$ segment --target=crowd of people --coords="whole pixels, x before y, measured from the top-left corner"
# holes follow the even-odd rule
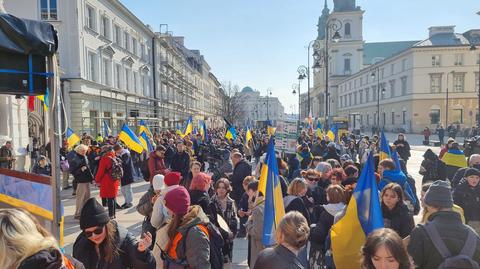
[[[423,176],[418,198],[414,179],[407,169],[411,149],[405,135],[400,134],[390,147],[390,151],[398,153],[399,161],[381,157],[381,138],[375,134],[371,137],[346,134],[331,142],[328,136],[319,138],[313,132],[303,131],[298,138],[296,154],[276,153],[276,157],[284,206],[286,213],[276,230],[276,246],[266,246],[262,240],[265,204],[264,196],[259,191],[259,179],[265,160],[269,138],[266,131],[256,130],[247,142],[242,130],[234,140],[225,138],[225,129],[209,130],[208,141],[200,134],[181,135],[171,130],[152,135],[153,151],[140,154],[130,150],[115,137],[92,137],[84,133],[79,145],[73,147],[65,141],[60,150],[63,188],[72,188],[76,201],[75,218],[79,221],[81,232],[74,243],[72,257],[62,254],[50,235],[35,222],[27,212],[15,209],[0,209],[0,253],[13,253],[0,259],[0,268],[41,268],[29,265],[33,259],[60,265],[45,268],[232,268],[234,238],[246,238],[248,242],[248,265],[253,269],[274,268],[335,268],[330,237],[330,229],[345,213],[368,155],[373,153],[384,227],[370,234],[361,250],[363,268],[448,268],[449,263],[466,264],[464,268],[477,268],[480,261],[480,155],[474,154],[467,159],[456,141],[451,137],[438,155],[428,149],[418,172]],[[116,211],[133,207],[144,217],[139,240],[116,221]],[[135,206],[131,184],[138,180],[149,181],[149,187]],[[29,234],[21,231],[37,227],[41,243],[30,249],[19,246],[28,241]],[[41,174],[49,174],[48,157],[38,156],[38,163],[31,171]],[[92,183],[100,188],[99,201],[91,195]],[[414,216],[421,213],[419,225],[415,226]],[[119,188],[123,197],[123,205],[118,205]]]

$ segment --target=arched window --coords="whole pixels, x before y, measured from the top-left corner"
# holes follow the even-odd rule
[[[351,36],[351,24],[349,23],[345,23],[344,30],[345,28],[345,37],[348,38]]]

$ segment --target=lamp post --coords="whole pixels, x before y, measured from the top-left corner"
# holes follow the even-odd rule
[[[301,101],[300,100],[300,79],[298,83],[299,84],[292,84],[292,89],[293,89],[292,93],[294,96],[297,92],[298,90],[298,97],[299,95],[298,102],[298,106],[299,104],[298,111],[298,115],[297,132],[298,132],[300,128],[301,117],[300,112]]]
[[[380,89],[380,76],[379,67],[377,67],[379,66],[375,67],[371,74],[371,78],[373,79],[377,78],[377,120],[376,125],[377,123],[376,131],[377,135],[379,135],[380,123],[380,97],[385,93],[385,89]]]
[[[300,102],[300,85],[301,81],[307,77],[308,69],[306,66],[302,65],[298,67],[297,72],[299,75],[298,74],[299,95],[299,100]],[[299,116],[301,114],[300,111],[301,111],[300,104],[299,102]],[[307,102],[309,102],[308,95],[307,97]],[[308,115],[309,111],[307,110],[306,115]],[[308,109],[308,105],[307,104],[307,109]]]
[[[267,90],[266,107],[267,105],[267,121],[269,121],[269,95],[272,95],[272,92],[269,90]]]
[[[336,43],[342,38],[338,31],[342,28],[343,25],[341,21],[334,18],[327,19],[325,30],[325,49],[323,57],[325,70],[325,99],[325,128],[328,129],[329,111],[329,97],[328,99],[329,93],[329,40],[330,36],[329,31],[335,31],[331,39]]]
[[[454,74],[454,71],[450,71],[447,75],[446,80],[447,80],[446,89],[446,96],[445,113],[445,128],[449,127],[448,126],[448,114],[449,106],[448,108],[449,94],[449,74]]]
[[[303,74],[305,75],[306,72],[307,82],[307,114],[311,113],[310,108],[311,103],[310,100],[310,80],[311,82],[310,75],[311,71],[310,70],[310,49],[316,44],[317,40],[311,40],[307,46],[307,67],[303,66],[300,66],[305,69]],[[314,51],[312,55],[314,59],[314,71],[316,71],[315,68],[320,66],[318,62],[320,58],[318,51],[314,46]]]
[[[478,55],[476,60],[479,66],[478,81],[479,86],[478,91],[478,113],[476,114],[477,116],[477,128],[480,128],[480,55],[479,57]],[[470,47],[470,51],[473,53],[478,49],[473,43]],[[476,13],[479,15],[480,15],[480,12]]]

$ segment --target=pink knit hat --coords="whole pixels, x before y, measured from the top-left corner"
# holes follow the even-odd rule
[[[206,191],[209,189],[211,182],[211,177],[208,175],[204,173],[200,173],[195,176],[192,179],[190,186],[190,190],[195,190]]]
[[[172,211],[177,215],[183,215],[187,213],[190,205],[190,196],[187,190],[182,186],[178,186],[168,192],[165,196],[165,206]]]

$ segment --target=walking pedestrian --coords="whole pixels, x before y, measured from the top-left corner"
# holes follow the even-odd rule
[[[120,181],[121,185],[121,191],[124,197],[124,204],[119,207],[122,209],[127,209],[133,206],[133,193],[131,184],[134,182],[133,169],[134,171],[132,159],[129,150],[124,148],[118,144],[116,144],[113,149],[114,149],[116,157],[120,159],[122,163],[123,175]]]
[[[437,134],[441,145],[445,144],[444,143],[445,130],[443,126],[444,125],[440,125],[437,129]]]
[[[75,220],[80,218],[80,213],[82,209],[83,205],[90,197],[90,184],[94,181],[94,177],[90,169],[86,155],[88,148],[86,145],[80,144],[74,149],[73,156],[69,160],[69,165],[70,173],[74,176],[74,180],[77,182],[76,193],[76,207],[74,216]]]
[[[119,184],[121,177],[113,173],[115,170],[114,166],[121,165],[121,161],[116,159],[115,153],[112,146],[108,145],[102,147],[103,156],[101,157],[98,170],[95,179],[96,183],[100,186],[100,196],[102,199],[106,199],[108,209],[108,213],[110,218],[115,219],[116,205],[116,199],[118,192]],[[120,162],[119,164],[116,162]]]

